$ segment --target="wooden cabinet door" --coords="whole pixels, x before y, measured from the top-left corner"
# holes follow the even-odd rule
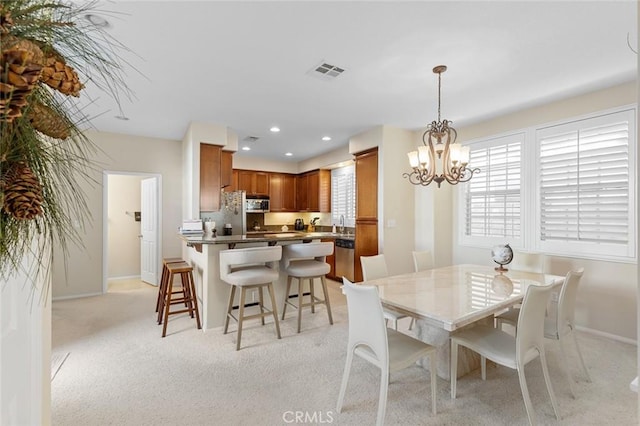
[[[283,192],[283,187],[284,183],[283,174],[275,173],[271,173],[269,181],[270,212],[279,212],[284,211]]]
[[[321,170],[318,172],[319,176],[318,199],[318,212],[325,213],[331,213],[331,170]]]
[[[319,172],[315,171],[307,174],[307,193],[308,211],[316,212],[320,210],[319,205],[319,191],[320,185],[319,176]]]
[[[254,172],[247,170],[238,170],[238,190],[244,190],[248,195],[253,193]]]
[[[221,151],[220,168],[220,181],[221,188],[227,188],[233,185],[233,176],[232,163],[233,153],[229,151]]]
[[[254,172],[254,178],[253,189],[255,194],[260,195],[265,195],[265,196],[269,195],[269,184],[270,174],[266,172]]]
[[[358,282],[363,280],[360,256],[369,256],[378,254],[378,229],[377,206],[378,172],[378,152],[376,147],[376,149],[357,154],[355,159],[356,187],[356,213],[354,267],[354,280]]]
[[[200,143],[200,211],[220,211],[220,195],[221,183],[220,174],[221,156],[222,150],[220,146]]]
[[[308,211],[308,186],[307,184],[308,178],[306,174],[304,175],[298,175],[296,179],[296,207],[298,211]]]
[[[356,219],[365,219],[370,218],[377,219],[377,193],[378,185],[377,181],[378,173],[378,161],[377,148],[375,150],[356,155],[355,165],[356,181]]]
[[[229,186],[225,188],[225,192],[231,192],[238,191],[239,189],[239,174],[238,170],[233,169],[232,172],[231,182]]]
[[[296,212],[296,176],[289,174],[282,174],[282,205],[283,211],[292,212]]]

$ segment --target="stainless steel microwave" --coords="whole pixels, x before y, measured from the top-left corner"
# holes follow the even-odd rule
[[[257,198],[247,196],[246,201],[246,212],[251,213],[260,213],[269,212],[269,201],[268,197],[263,197]]]

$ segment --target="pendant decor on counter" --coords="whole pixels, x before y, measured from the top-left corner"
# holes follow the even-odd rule
[[[91,216],[79,181],[94,182],[89,173],[95,169],[91,158],[98,150],[81,130],[90,122],[76,99],[83,93],[84,82],[90,82],[109,95],[119,107],[122,96],[131,98],[123,73],[123,62],[118,53],[129,51],[104,31],[104,26],[96,26],[87,17],[96,16],[97,1],[83,5],[61,0],[5,0],[0,3],[0,165],[0,283],[19,269],[25,254],[33,255],[33,271],[28,271],[34,290],[39,274],[49,274],[54,246],[66,257],[69,242],[81,243],[80,231]],[[46,288],[41,290],[43,296],[48,292]]]
[[[503,245],[497,245],[493,247],[491,252],[492,260],[500,266],[495,268],[496,271],[505,272],[509,270],[503,267],[509,264],[513,259],[513,252],[509,244]]]

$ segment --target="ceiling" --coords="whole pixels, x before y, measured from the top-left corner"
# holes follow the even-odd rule
[[[437,75],[432,72],[434,65],[445,64],[449,68],[442,76],[442,116],[460,127],[511,111],[637,79],[637,2],[625,1],[512,2],[481,1],[459,2],[350,2],[346,1],[256,2],[178,1],[102,2],[98,13],[109,21],[107,32],[131,51],[119,53],[125,61],[126,82],[134,97],[121,99],[120,105],[88,83],[86,93],[92,104],[83,106],[98,130],[169,139],[182,140],[191,120],[226,125],[238,133],[240,146],[249,146],[251,151],[239,151],[236,155],[297,162],[346,145],[350,136],[381,124],[416,130],[437,118]],[[324,79],[312,70],[323,62],[345,69],[337,78]],[[270,127],[278,126],[282,131],[272,134]],[[244,140],[251,137],[259,138],[251,143]],[[115,118],[125,115],[128,121]]]

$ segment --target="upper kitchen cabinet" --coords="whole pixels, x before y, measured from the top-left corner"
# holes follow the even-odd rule
[[[238,190],[244,190],[249,195],[255,195],[268,196],[270,188],[269,187],[270,174],[266,172],[247,170],[238,170]]]
[[[291,174],[281,173],[270,173],[269,182],[270,212],[296,212],[296,176]]]
[[[325,213],[331,212],[331,172],[328,170],[316,170],[298,176],[297,183],[297,209],[300,211],[305,211]]]
[[[220,211],[221,189],[226,186],[230,185],[232,173],[232,152],[223,151],[221,146],[201,143],[200,146],[200,211]]]

